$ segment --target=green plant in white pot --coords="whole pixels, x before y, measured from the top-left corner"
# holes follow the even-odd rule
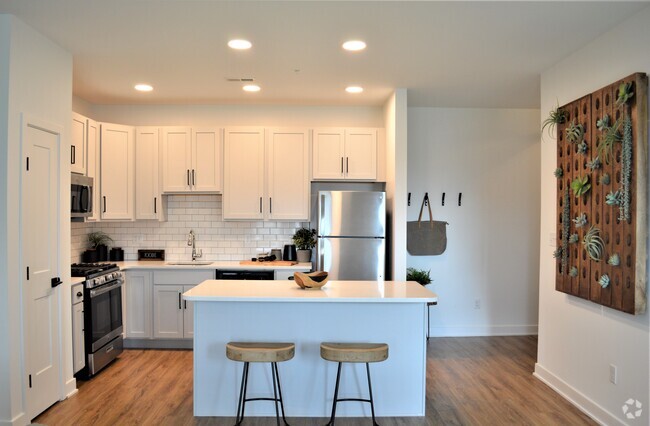
[[[316,229],[301,228],[297,230],[292,238],[293,243],[296,245],[297,251],[297,258],[298,262],[309,262],[311,259],[311,253],[313,248],[316,244]]]

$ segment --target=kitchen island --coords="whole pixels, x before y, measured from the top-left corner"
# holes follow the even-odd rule
[[[292,342],[296,344],[296,354],[292,360],[279,364],[280,379],[287,417],[329,417],[336,376],[337,364],[320,359],[320,342],[380,342],[389,344],[389,359],[383,362],[371,364],[371,371],[376,412],[377,416],[425,416],[426,346],[426,316],[427,302],[437,302],[436,295],[415,282],[397,281],[330,281],[322,290],[302,290],[293,281],[231,281],[209,280],[184,293],[184,298],[194,303],[194,416],[235,416],[240,381],[243,364],[227,360],[224,346],[230,341]],[[344,364],[339,393],[340,398],[368,397],[364,364]],[[247,398],[273,395],[269,364],[251,364]],[[369,404],[350,402],[337,405],[337,416],[370,416]],[[269,402],[259,402],[246,405],[246,416],[275,416],[274,405]]]

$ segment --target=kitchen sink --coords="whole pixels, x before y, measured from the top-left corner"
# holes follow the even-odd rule
[[[210,261],[177,261],[175,262],[166,262],[167,265],[190,266],[203,266],[210,265],[214,262]]]

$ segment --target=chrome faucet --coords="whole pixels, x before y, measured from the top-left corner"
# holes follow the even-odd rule
[[[202,251],[201,249],[197,250],[195,246],[195,244],[196,236],[193,230],[190,230],[188,237],[187,245],[192,247],[192,261],[194,261],[198,258],[202,258]]]

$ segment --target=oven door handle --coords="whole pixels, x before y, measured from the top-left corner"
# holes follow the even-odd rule
[[[117,279],[117,283],[109,286],[105,286],[97,289],[90,290],[89,294],[91,299],[92,298],[101,295],[122,286],[122,281]]]

